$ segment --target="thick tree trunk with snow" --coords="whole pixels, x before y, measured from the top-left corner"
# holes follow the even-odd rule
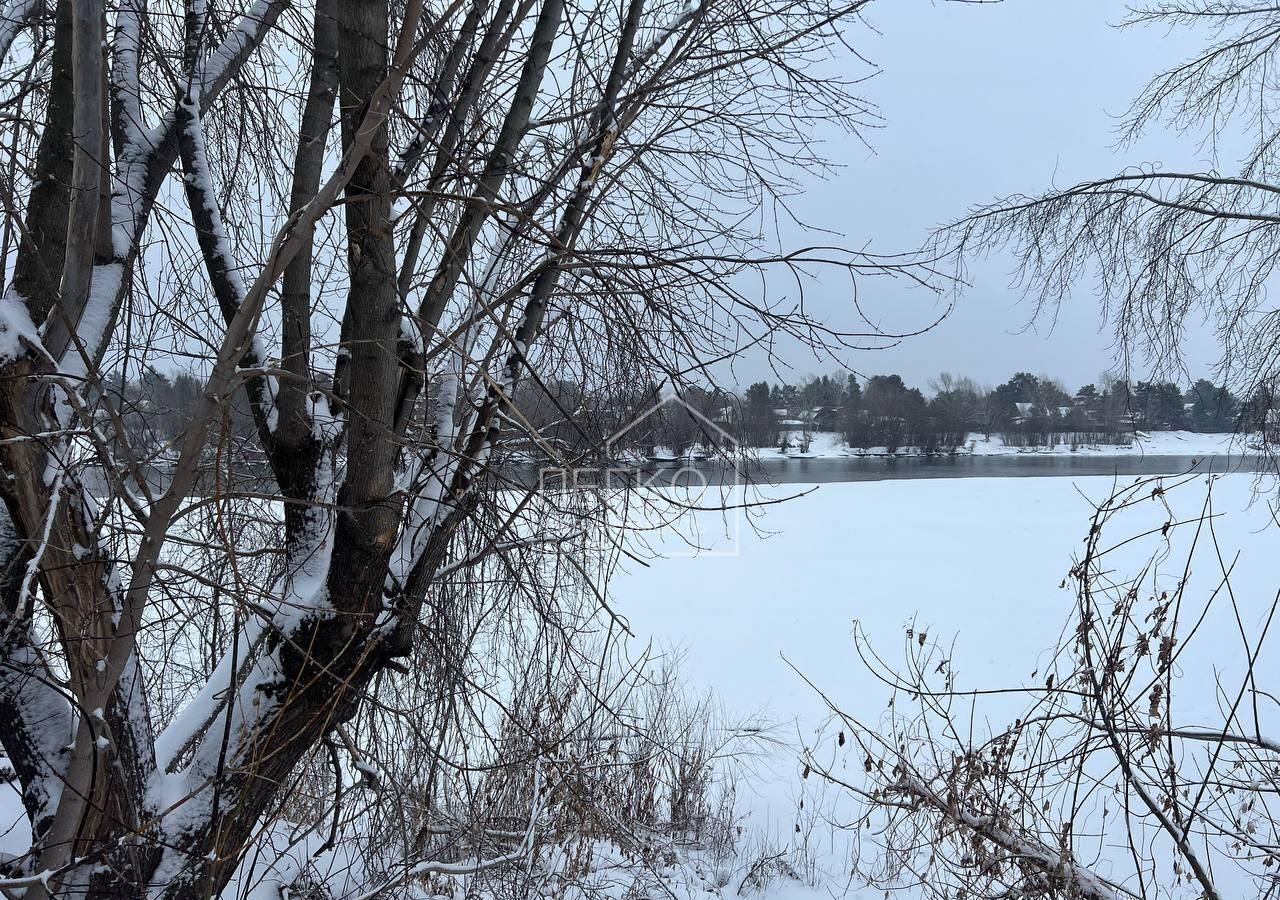
[[[436,758],[467,699],[467,605],[518,597],[548,633],[573,633],[557,616],[566,591],[597,599],[582,562],[559,566],[560,549],[611,560],[613,520],[520,494],[492,464],[506,434],[557,452],[517,403],[517,384],[577,378],[648,401],[649,385],[725,356],[747,327],[815,334],[803,320],[733,292],[734,275],[773,262],[878,268],[869,257],[753,258],[757,234],[723,224],[719,210],[686,203],[691,189],[749,209],[808,153],[774,137],[819,119],[842,120],[852,99],[803,71],[868,0],[832,7],[810,0],[750,0],[747,7],[635,0],[585,11],[558,0],[456,0],[427,9],[421,0],[247,0],[231,17],[224,4],[83,0],[9,0],[0,11],[0,52],[24,63],[1,87],[3,141],[24,146],[12,223],[21,235],[0,314],[0,741],[17,774],[34,839],[29,854],[0,866],[0,889],[40,897],[216,897],[293,799],[290,787],[320,756],[332,785],[333,838],[352,771],[377,779],[357,712],[385,714],[399,691],[431,696],[430,724],[422,703],[397,709],[433,761],[423,794],[430,799],[448,765]],[[173,440],[142,448],[124,439],[121,383],[194,360],[202,386]],[[405,858],[389,879],[507,864],[531,846],[531,830],[513,851],[463,864]],[[253,421],[250,449],[226,426],[240,397]],[[271,482],[240,488],[250,452]],[[192,523],[207,509],[212,536],[196,541]],[[48,59],[32,54],[21,34],[42,35]],[[155,459],[169,466],[161,487],[145,478]],[[252,540],[234,530],[244,517],[261,527]],[[608,536],[600,545],[579,541],[591,529]],[[39,133],[21,130],[35,110]]]

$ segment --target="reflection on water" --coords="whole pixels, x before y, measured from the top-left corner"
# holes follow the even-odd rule
[[[997,477],[1134,476],[1189,473],[1254,473],[1270,469],[1270,461],[1250,455],[1152,455],[1148,456],[1052,455],[1025,454],[1005,456],[972,456],[877,458],[771,459],[735,468],[722,462],[650,463],[625,468],[571,472],[525,467],[511,474],[516,482],[530,487],[540,482],[556,488],[575,483],[582,486],[603,481],[655,487],[674,486],[724,485],[740,482],[787,484],[808,483],[829,483],[907,479]]]
[[[502,468],[498,477],[508,485],[527,487],[545,486],[553,490],[601,485],[692,488],[741,484],[811,484],[912,479],[992,477],[1116,476],[1121,477],[1189,473],[1254,473],[1273,470],[1273,460],[1255,455],[1157,455],[1145,456],[1057,455],[1028,453],[1003,456],[863,457],[769,459],[735,467],[723,461],[678,461],[567,470],[524,465]],[[270,493],[274,491],[269,475],[242,473],[237,489]],[[112,487],[99,471],[91,469],[83,475],[89,490],[104,497]],[[158,493],[168,487],[169,473],[150,467],[145,472],[151,492]]]

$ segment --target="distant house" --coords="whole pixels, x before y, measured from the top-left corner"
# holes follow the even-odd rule
[[[1015,402],[1016,412],[1013,421],[1015,425],[1021,425],[1034,416],[1036,411],[1034,402]]]
[[[1269,443],[1273,443],[1280,442],[1280,410],[1269,408],[1265,413],[1263,434],[1265,440]]]
[[[810,431],[822,431],[826,432],[838,430],[840,422],[840,409],[830,406],[821,406],[799,412],[798,418]]]
[[[1072,398],[1073,406],[1073,413],[1078,417],[1076,421],[1082,421],[1089,426],[1098,426],[1101,421],[1101,402],[1097,395],[1078,394]]]
[[[732,431],[738,426],[739,420],[739,410],[735,405],[729,404],[715,409],[710,417],[710,421],[718,427],[728,432]]]

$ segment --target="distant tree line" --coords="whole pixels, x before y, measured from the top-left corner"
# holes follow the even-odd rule
[[[684,386],[676,403],[659,403],[666,394],[657,383],[644,388],[605,386],[590,389],[570,379],[548,379],[541,384],[524,383],[517,389],[531,432],[541,436],[541,445],[513,448],[536,455],[569,459],[598,455],[601,450],[683,454],[731,441],[755,448],[804,443],[814,432],[836,433],[853,448],[913,448],[926,452],[947,452],[964,444],[970,434],[1001,437],[1008,446],[1029,447],[1057,444],[1128,443],[1136,431],[1183,430],[1210,433],[1264,430],[1273,392],[1262,388],[1243,401],[1226,387],[1202,378],[1184,390],[1174,383],[1103,378],[1070,394],[1057,379],[1020,372],[992,389],[968,377],[944,373],[927,382],[928,394],[894,374],[865,377],[846,372],[811,377],[798,384],[756,382],[741,395]],[[204,383],[195,374],[151,371],[107,385],[131,448],[142,459],[162,457],[190,420]],[[251,437],[254,424],[245,403],[233,403],[221,439]],[[429,389],[421,402],[430,405],[433,394]]]
[[[107,386],[107,391],[117,406],[125,435],[131,448],[135,450],[161,449],[183,432],[190,420],[203,384],[195,376],[185,373],[170,376],[155,370],[147,370],[135,379],[123,379]]]
[[[540,382],[522,382],[516,389],[516,403],[534,440],[523,438],[506,446],[504,450],[573,461],[595,458],[604,450],[686,453],[695,448],[737,440],[734,430],[740,400],[729,392],[686,386],[679,389],[677,403],[661,402],[672,394],[657,382],[638,387],[615,384],[589,388],[571,379],[548,378]],[[161,464],[190,422],[204,386],[202,378],[186,372],[167,374],[150,368],[139,375],[115,381],[103,387],[121,417],[126,442],[136,459]],[[210,454],[240,454],[251,441],[256,426],[242,392],[237,392],[221,428],[211,438]],[[420,401],[418,420],[433,423],[438,382],[431,377]],[[231,464],[237,468],[253,467],[254,459],[237,457]]]
[[[113,441],[127,445],[130,457],[138,462],[150,478],[161,477],[176,457],[179,443],[196,414],[205,385],[204,379],[189,372],[164,373],[151,367],[132,377],[118,377],[103,384],[98,399],[110,402],[98,404],[100,420],[108,406],[115,408],[119,427],[102,429]],[[244,391],[236,391],[232,396],[217,427],[211,430],[200,468],[200,484],[207,489],[215,481],[226,487],[230,478],[258,479],[267,475],[265,461],[254,441],[256,428]]]
[[[1085,384],[1072,395],[1057,378],[1020,371],[994,388],[981,385],[971,378],[944,373],[928,382],[929,395],[895,375],[874,375],[862,380],[850,373],[811,377],[799,385],[758,382],[748,387],[741,399],[740,435],[748,445],[760,447],[803,441],[813,432],[838,432],[854,448],[918,448],[925,452],[948,451],[963,444],[971,432],[989,438],[998,433],[1009,446],[1027,447],[1057,444],[1128,443],[1136,431],[1185,430],[1208,433],[1261,430],[1266,426],[1272,391],[1263,389],[1244,402],[1225,386],[1201,378],[1185,390],[1172,382],[1130,381],[1104,376],[1098,384]]]

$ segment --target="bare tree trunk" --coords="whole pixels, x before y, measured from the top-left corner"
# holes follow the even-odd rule
[[[14,21],[52,31],[48,99],[31,185],[6,186],[25,196],[25,227],[0,323],[0,641],[0,742],[16,767],[36,840],[2,886],[41,896],[193,898],[218,895],[265,826],[281,817],[291,780],[308,774],[320,748],[340,796],[344,772],[334,735],[356,756],[354,712],[401,688],[429,692],[441,718],[424,727],[436,754],[468,687],[466,646],[433,647],[423,634],[422,607],[461,646],[468,615],[498,590],[554,612],[563,575],[545,578],[539,542],[559,541],[564,512],[514,513],[485,489],[507,429],[546,443],[516,407],[516,391],[552,322],[577,323],[550,357],[593,343],[580,360],[593,379],[644,378],[668,367],[666,337],[685,326],[699,333],[687,346],[717,347],[724,300],[752,242],[708,217],[670,215],[664,171],[705,152],[704,172],[735,171],[715,186],[754,203],[759,170],[715,149],[665,148],[667,138],[713,120],[728,147],[762,140],[760,127],[806,121],[805,102],[836,118],[829,89],[763,76],[798,41],[797,60],[833,39],[839,12],[793,0],[801,28],[764,0],[705,26],[714,3],[649,11],[642,0],[586,13],[557,0],[450,0],[424,21],[423,0],[316,0],[310,41],[276,25],[288,0],[246,0],[243,17],[222,21],[224,4],[186,3],[180,36],[143,0],[117,0],[106,19],[97,0],[64,0],[50,28],[24,3]],[[140,484],[132,445],[148,428],[126,429],[112,398],[92,386],[124,383],[105,352],[112,341],[144,372],[197,356],[205,382],[189,398],[184,431],[142,451],[174,460],[163,490]],[[276,485],[248,498],[219,479],[236,466],[220,427],[242,389]],[[260,545],[246,547],[228,524],[259,502]],[[431,423],[417,423],[428,366],[443,366]],[[406,670],[399,659],[418,663],[422,681],[389,688],[375,674]],[[217,533],[195,546],[191,521],[208,508]],[[503,577],[459,588],[471,567],[492,565]],[[185,210],[164,191],[180,161]],[[560,47],[575,84],[547,77]],[[722,259],[689,254],[710,245],[740,248]],[[346,227],[338,236],[317,227],[330,213]],[[339,324],[332,375],[321,370]],[[213,571],[194,572],[190,558],[204,553]],[[0,56],[15,43],[11,31],[0,28]],[[265,560],[250,578],[239,570],[248,559]],[[507,865],[517,858],[504,853],[476,865]],[[650,132],[623,137],[647,115]],[[329,139],[336,102],[341,139]],[[180,685],[153,680],[176,668]],[[617,213],[596,218],[617,193]],[[296,135],[274,132],[296,116]],[[274,55],[254,57],[270,37]]]
[[[347,440],[348,470],[338,498],[344,511],[338,518],[339,545],[350,548],[354,558],[343,561],[358,569],[383,570],[397,531],[400,503],[392,497],[397,448],[392,435],[400,321],[391,215],[391,175],[385,122],[366,123],[364,114],[375,90],[381,85],[388,71],[387,29],[388,11],[386,0],[358,0],[340,5],[339,92],[344,148],[351,145],[360,126],[376,128],[369,151],[348,184],[345,209],[350,283],[342,350],[351,369],[362,374],[350,384],[345,401],[349,418]],[[364,605],[352,597],[356,609]]]
[[[65,254],[74,150],[72,138],[73,93],[72,46],[72,0],[57,0],[53,35],[52,70],[45,121],[36,155],[33,183],[28,203],[24,237],[19,246],[12,285],[14,291],[28,299],[31,319],[36,322],[43,321],[55,304]]]
[[[305,409],[307,386],[311,385],[311,346],[313,242],[309,239],[284,272],[282,284],[282,343],[281,366],[291,377],[281,383],[278,399],[279,419],[275,434],[276,454],[303,453],[300,459],[282,462],[280,474],[283,481],[290,481],[289,472],[305,472],[313,468],[314,462],[307,450],[312,438],[312,426]],[[304,207],[319,189],[327,140],[331,128],[338,83],[338,3],[333,0],[317,0],[313,42],[315,47],[306,102],[303,111],[293,172],[290,212],[295,212]],[[283,483],[282,488],[291,496],[297,496],[301,486]]]

